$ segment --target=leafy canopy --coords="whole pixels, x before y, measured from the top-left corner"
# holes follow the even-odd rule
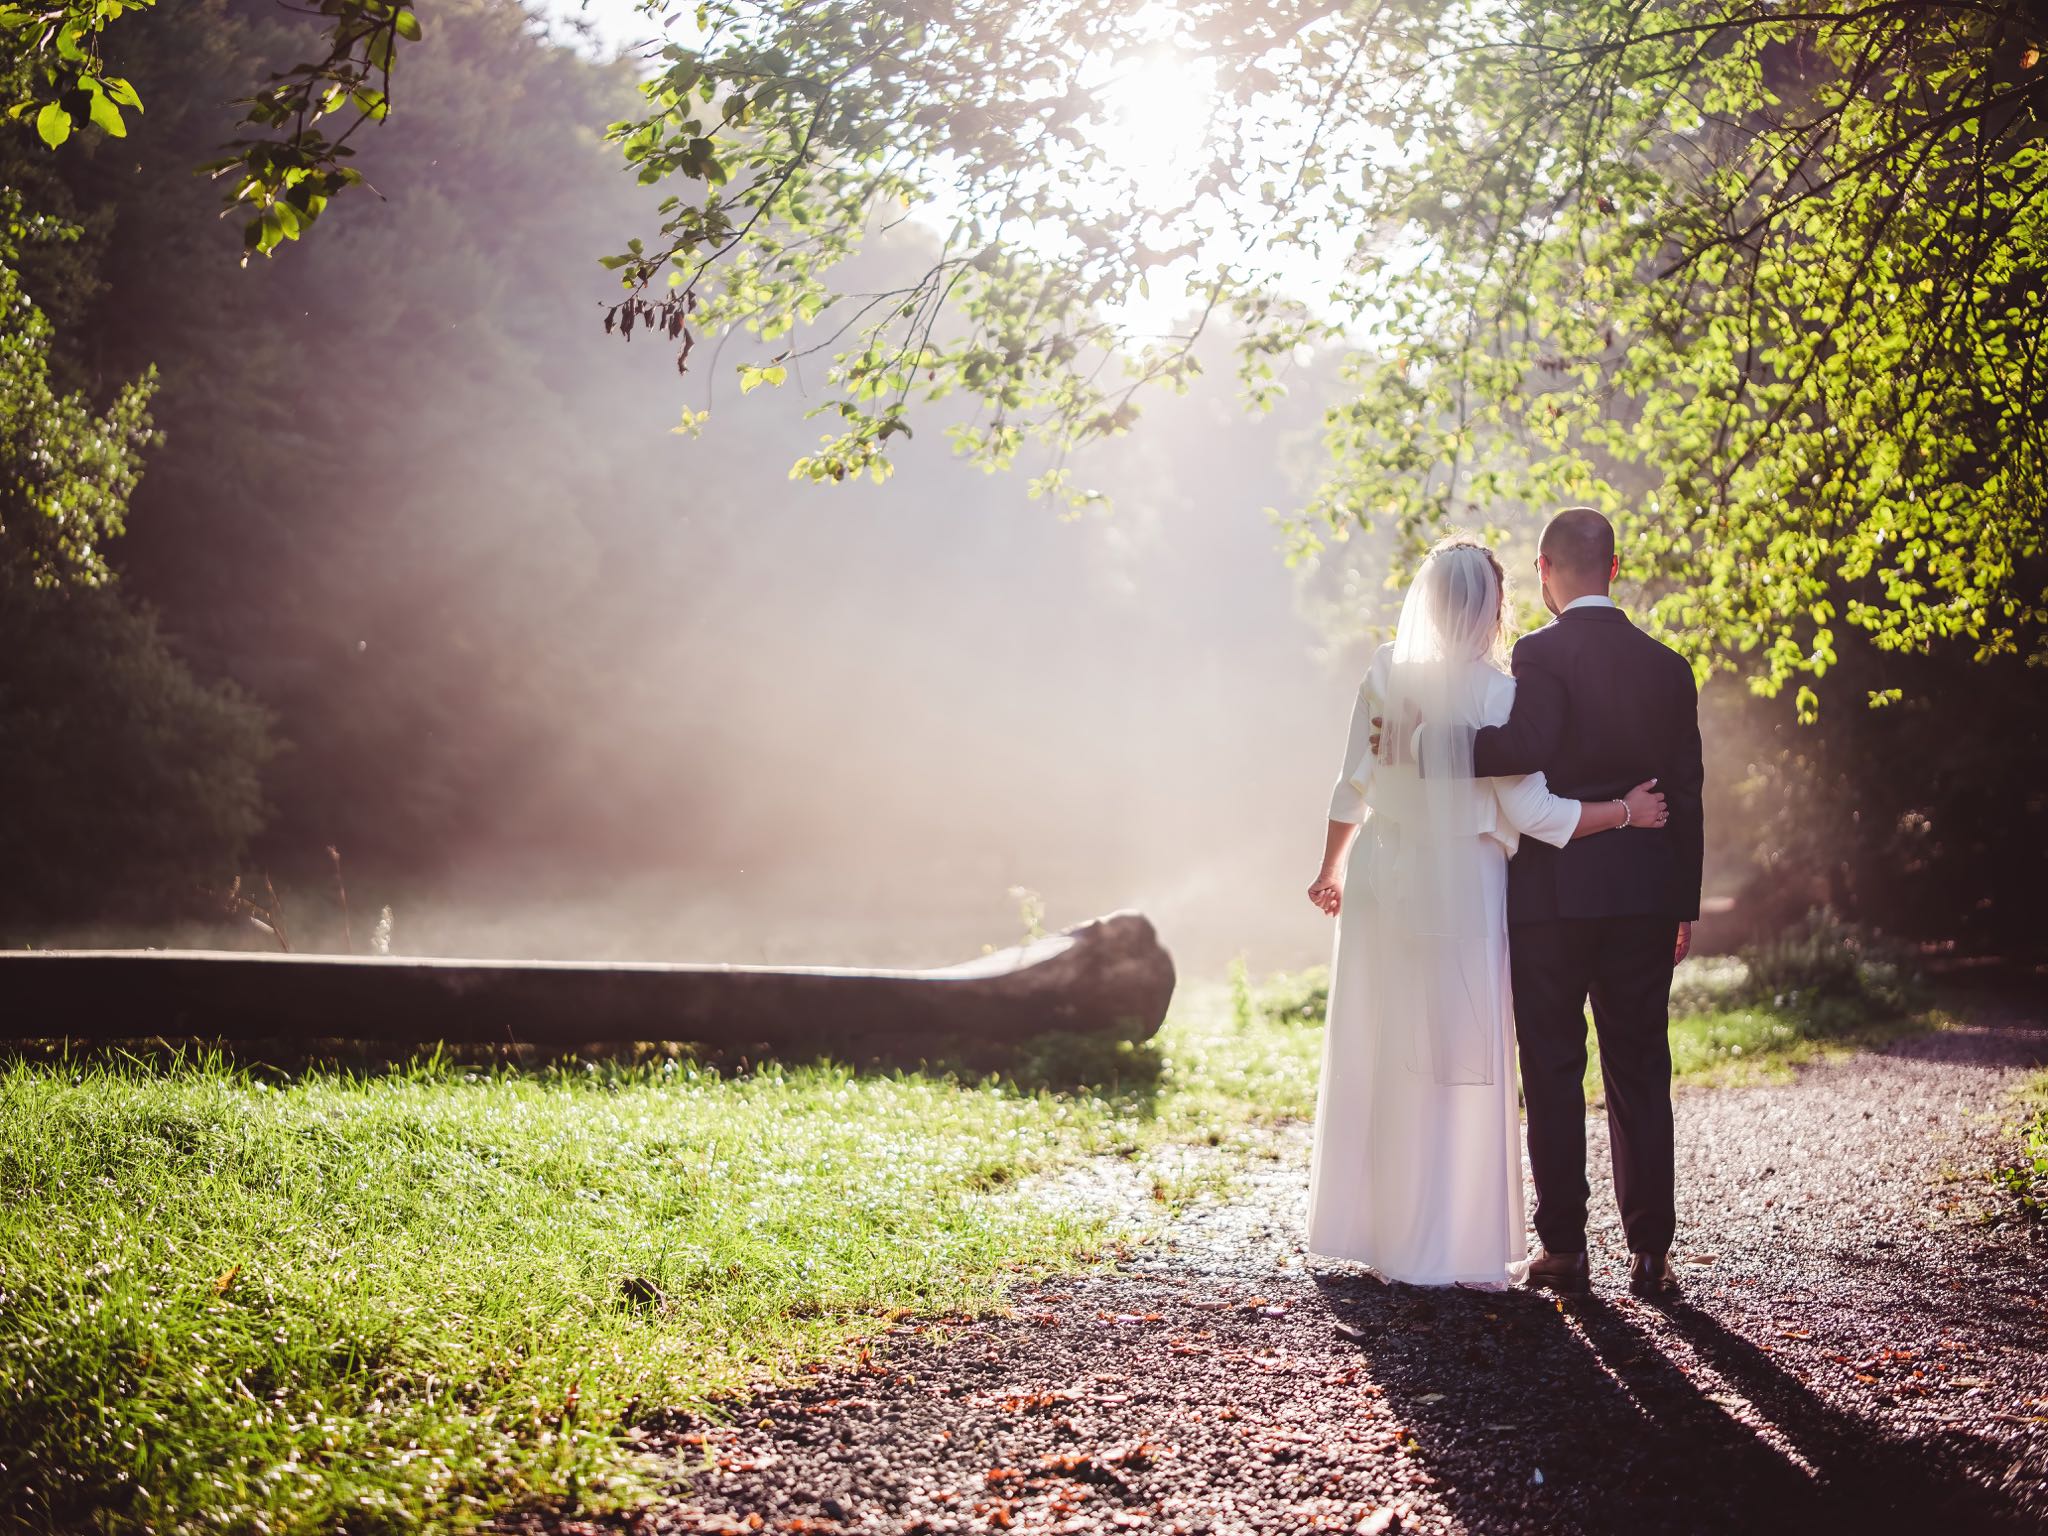
[[[0,567],[37,587],[102,584],[110,579],[103,546],[123,531],[128,501],[140,477],[142,451],[152,439],[148,410],[154,375],[120,385],[106,411],[99,413],[83,395],[59,392],[51,380],[52,325],[22,288],[15,264],[24,242],[76,240],[78,229],[43,217],[23,214],[18,196],[0,190]]]
[[[239,102],[243,135],[225,146],[228,153],[201,168],[227,182],[227,208],[244,216],[244,252],[268,255],[286,240],[296,240],[337,192],[362,184],[362,175],[346,163],[355,151],[348,141],[364,123],[382,121],[388,113],[392,69],[399,43],[421,40],[421,27],[413,10],[395,0],[308,0],[301,10],[324,20],[327,52],[276,75],[259,91]],[[10,81],[7,115],[32,120],[42,141],[54,150],[63,146],[84,122],[115,138],[128,135],[126,113],[142,113],[144,104],[132,83],[110,71],[103,55],[106,30],[116,21],[153,8],[157,0],[0,0],[0,68]],[[347,124],[330,138],[333,124]]]
[[[2042,527],[2048,494],[2047,178],[2041,12],[2016,0],[1771,7],[1756,0],[1450,0],[1192,0],[1169,7],[1108,0],[645,0],[668,37],[645,84],[646,112],[612,131],[642,181],[671,186],[658,232],[611,259],[627,290],[607,324],[665,331],[686,363],[700,334],[741,329],[759,340],[742,384],[774,383],[820,352],[841,430],[795,471],[817,479],[880,471],[916,405],[957,393],[977,407],[958,442],[992,467],[1038,440],[1055,466],[1038,486],[1079,497],[1063,466],[1069,448],[1130,426],[1140,386],[1187,379],[1201,326],[1227,315],[1252,400],[1270,399],[1303,341],[1342,348],[1346,393],[1327,413],[1328,477],[1290,521],[1297,556],[1384,520],[1417,543],[1447,522],[1489,524],[1569,498],[1617,514],[1631,572],[1649,579],[1654,621],[1705,664],[1740,668],[1765,692],[1827,671],[1845,623],[1896,649],[1961,640],[1978,655],[2048,660]],[[1180,175],[1163,183],[1132,166],[1129,79],[1163,76],[1200,105]],[[921,281],[879,293],[837,286],[835,267],[919,208],[936,252]],[[1195,317],[1177,333],[1134,341],[1128,306],[1171,282]],[[1172,88],[1143,98],[1154,112],[1188,110]]]
[[[126,604],[108,566],[106,545],[123,531],[151,432],[154,370],[116,386],[105,410],[52,382],[53,326],[23,287],[17,266],[35,244],[60,243],[72,257],[81,232],[75,224],[22,213],[19,194],[0,190],[0,803],[34,810],[0,819],[0,919],[76,917],[119,907],[151,909],[185,895],[195,874],[232,869],[265,819],[259,772],[275,751],[264,711],[229,683],[200,683],[158,632],[153,613]]]
[[[1615,512],[1660,626],[1706,665],[1739,667],[1762,692],[1796,681],[1807,713],[1846,624],[1893,650],[1961,642],[1977,656],[2048,660],[2048,406],[2038,321],[2048,280],[2042,17],[2026,0],[1885,0],[1785,9],[1750,0],[1450,0],[1186,0],[705,0],[641,0],[665,41],[649,58],[644,112],[611,131],[642,183],[669,186],[658,229],[607,260],[625,287],[606,327],[666,333],[685,367],[704,333],[751,333],[741,388],[780,384],[820,353],[837,431],[793,471],[815,480],[884,473],[917,408],[959,394],[977,409],[953,434],[964,451],[993,469],[1040,443],[1051,461],[1033,488],[1086,501],[1065,465],[1072,448],[1131,427],[1145,385],[1186,383],[1203,328],[1227,317],[1251,401],[1269,402],[1304,342],[1342,350],[1346,391],[1327,413],[1328,476],[1289,521],[1297,558],[1384,521],[1415,547],[1446,523],[1497,523],[1568,498]],[[246,136],[219,162],[254,252],[291,240],[358,174],[345,164],[355,128],[386,115],[393,56],[421,28],[397,0],[317,0],[329,50],[244,101]],[[105,26],[155,0],[0,4],[14,105],[54,148],[83,120],[118,135],[141,102],[98,55]],[[842,276],[864,240],[917,216],[934,248],[928,269],[907,285],[862,292]],[[1133,317],[1157,288],[1183,298],[1185,321],[1143,336]],[[1132,153],[1162,116],[1186,137],[1166,162]]]

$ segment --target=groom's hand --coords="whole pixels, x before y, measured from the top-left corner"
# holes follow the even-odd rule
[[[1689,921],[1682,921],[1678,924],[1673,966],[1687,958],[1691,948],[1693,923]]]
[[[1401,732],[1396,735],[1394,742],[1395,756],[1382,756],[1381,750],[1383,738],[1386,728],[1382,717],[1375,715],[1371,717],[1372,732],[1369,738],[1370,752],[1376,760],[1389,763],[1414,760],[1416,753],[1416,739],[1425,723],[1411,705],[1403,716]]]

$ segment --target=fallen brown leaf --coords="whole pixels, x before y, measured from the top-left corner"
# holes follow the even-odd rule
[[[1103,1464],[1140,1468],[1148,1466],[1160,1459],[1177,1454],[1178,1446],[1147,1440],[1139,1440],[1114,1448],[1099,1458]]]

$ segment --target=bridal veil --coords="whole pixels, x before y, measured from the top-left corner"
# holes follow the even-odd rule
[[[1376,900],[1394,939],[1381,953],[1400,958],[1366,983],[1381,994],[1375,1013],[1398,1029],[1407,1067],[1446,1085],[1491,1083],[1498,1069],[1505,1002],[1494,954],[1501,917],[1491,902],[1470,844],[1481,827],[1490,787],[1473,776],[1473,740],[1482,722],[1487,666],[1500,640],[1503,595],[1497,567],[1489,552],[1476,544],[1450,541],[1430,552],[1406,595],[1379,704],[1382,727],[1367,800],[1385,854],[1374,874]]]

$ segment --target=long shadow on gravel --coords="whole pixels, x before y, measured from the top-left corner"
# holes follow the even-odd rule
[[[1669,1321],[1734,1392],[1693,1381],[1641,1322],[1635,1303],[1592,1297],[1564,1301],[1526,1292],[1424,1291],[1350,1275],[1321,1275],[1316,1283],[1334,1316],[1357,1337],[1365,1362],[1448,1508],[1472,1531],[1701,1532],[1902,1528],[1903,1519],[1939,1521],[1944,1529],[1996,1530],[1982,1493],[1964,1478],[1827,1404],[1703,1312],[1678,1308]],[[1814,1470],[1810,1474],[1762,1437],[1768,1423]]]
[[[1869,1522],[1868,1529],[1896,1528],[1906,1522],[1932,1529],[1981,1531],[2038,1530],[2039,1526],[1993,1506],[1982,1486],[1959,1474],[1964,1459],[1988,1464],[2000,1453],[1976,1437],[1957,1430],[1944,1438],[1939,1450],[1925,1443],[1908,1443],[1827,1402],[1748,1339],[1728,1329],[1705,1311],[1683,1306],[1669,1314],[1671,1328],[1693,1346],[1700,1359],[1740,1393],[1815,1471],[1822,1487],[1821,1510],[1833,1522]]]

